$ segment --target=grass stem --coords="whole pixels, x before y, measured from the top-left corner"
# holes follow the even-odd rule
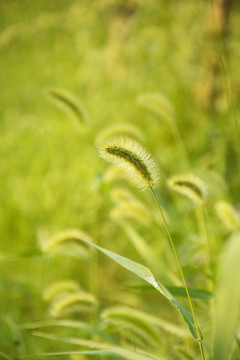
[[[175,256],[179,269],[182,279],[184,286],[186,290],[188,300],[191,311],[193,318],[197,334],[197,339],[199,346],[202,358],[202,360],[205,360],[204,350],[203,349],[202,342],[194,311],[192,303],[187,284],[185,278],[177,252],[172,238],[170,233],[164,216],[160,205],[157,199],[153,189],[154,188],[150,187],[151,192],[155,202],[157,206],[163,221],[164,225],[166,231],[172,247]]]

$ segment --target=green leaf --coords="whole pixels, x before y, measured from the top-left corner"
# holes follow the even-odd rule
[[[194,338],[197,339],[197,333],[194,322],[192,314],[175,298],[172,294],[160,281],[155,278],[150,269],[140,264],[106,249],[84,239],[83,241],[94,247],[109,257],[113,260],[120,265],[138,276],[151,285],[167,299],[171,302],[174,307],[180,312],[183,318],[187,324]]]

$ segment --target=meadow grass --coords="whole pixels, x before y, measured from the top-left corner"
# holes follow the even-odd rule
[[[238,3],[232,4],[229,36],[224,38],[225,51],[210,29],[215,22],[210,2],[118,1],[50,1],[45,0],[17,2],[1,0],[0,5],[0,58],[1,80],[0,134],[0,264],[0,358],[7,359],[42,358],[86,359],[90,358],[157,359],[201,359],[198,343],[207,360],[238,360],[240,352],[239,321],[239,205],[240,201],[239,178],[239,106],[238,102],[240,77],[238,41],[240,35]],[[129,161],[122,168],[108,167],[99,158],[95,147],[109,144],[106,155]],[[220,71],[214,79],[210,59],[218,59]],[[139,178],[138,185],[151,191],[139,191],[132,180]],[[168,236],[181,265],[180,274]],[[208,91],[218,88],[213,104]],[[150,159],[144,148],[151,150],[154,160]],[[158,215],[158,203],[164,219]],[[151,188],[157,205],[152,201]],[[133,166],[134,176],[129,176]]]

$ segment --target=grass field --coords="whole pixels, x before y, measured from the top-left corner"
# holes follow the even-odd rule
[[[0,0],[0,266],[0,359],[49,358],[58,359],[168,359],[197,359],[240,360],[239,284],[240,260],[240,122],[239,118],[240,72],[240,5],[238,1],[88,0],[22,0]],[[119,142],[119,135],[136,140],[150,153],[156,164],[160,179],[154,193],[164,215],[165,224],[151,194],[151,187],[141,191],[131,182],[129,171],[122,171],[99,158],[98,146]],[[131,156],[141,160],[141,153],[133,145],[129,159],[118,159],[132,163]],[[180,260],[180,271],[174,254],[173,246]],[[185,289],[181,271],[188,287],[190,300]],[[138,172],[145,161],[137,163]]]

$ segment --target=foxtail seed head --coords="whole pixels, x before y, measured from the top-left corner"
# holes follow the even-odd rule
[[[178,192],[188,197],[193,201],[198,204],[203,202],[205,199],[206,195],[206,191],[204,183],[197,177],[192,174],[187,174],[189,175],[184,175],[176,176],[172,177],[168,182],[169,187],[173,190]]]
[[[116,137],[99,147],[99,153],[102,158],[107,161],[123,169],[128,173],[135,184],[142,189],[146,189],[148,187],[155,187],[158,182],[158,174],[157,167],[150,154],[139,144],[135,141],[129,138],[125,137]]]
[[[81,291],[78,292],[70,294],[63,294],[63,296],[58,298],[54,301],[52,303],[50,306],[50,311],[51,315],[55,317],[59,317],[69,313],[71,312],[75,312],[91,310],[91,306],[92,307],[97,305],[97,301],[95,297],[91,294],[86,292]]]

